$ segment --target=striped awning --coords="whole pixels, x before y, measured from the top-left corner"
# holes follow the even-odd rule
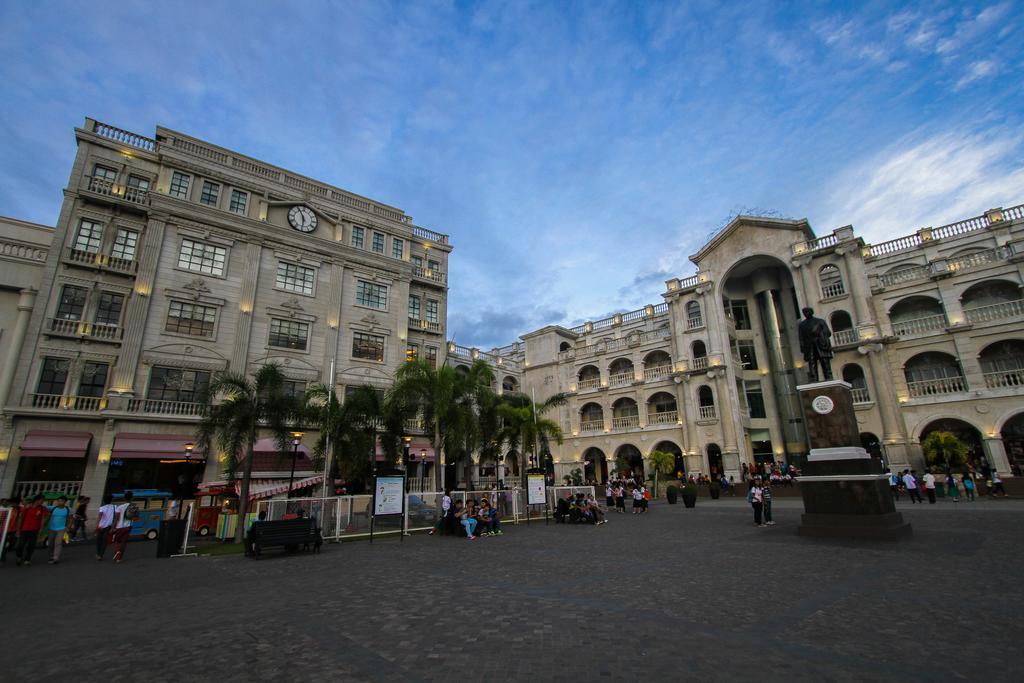
[[[32,430],[27,433],[21,444],[20,451],[22,457],[82,458],[86,457],[93,434],[88,432],[52,431],[38,430]]]
[[[126,433],[122,432],[115,436],[112,452],[112,457],[122,459],[181,459],[186,457],[185,445],[194,441],[194,437],[187,435],[137,433]],[[195,456],[197,462],[202,460],[202,455],[196,452]]]
[[[269,480],[250,480],[249,500],[257,500],[271,498],[276,495],[287,493],[289,489],[289,479],[273,479]],[[293,480],[291,487],[293,491],[318,484],[323,483],[323,474]],[[241,481],[236,481],[235,486],[236,493],[241,494]]]

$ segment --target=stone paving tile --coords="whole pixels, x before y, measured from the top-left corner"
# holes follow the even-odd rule
[[[777,527],[757,529],[743,500],[701,501],[695,510],[655,503],[649,516],[613,515],[602,528],[535,524],[507,528],[505,536],[474,541],[423,536],[326,546],[323,555],[154,559],[154,544],[132,543],[125,564],[95,563],[86,547],[72,546],[62,565],[0,568],[0,668],[5,682],[74,677],[82,681],[265,680],[413,681],[590,679],[616,681],[652,677],[713,680],[1019,680],[1017,661],[1024,594],[1020,588],[1024,501],[984,501],[972,505],[899,506],[916,529],[912,540],[894,543],[833,542],[798,538],[799,501],[776,500]],[[67,637],[51,639],[56,625]]]

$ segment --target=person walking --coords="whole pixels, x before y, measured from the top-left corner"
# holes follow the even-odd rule
[[[33,499],[31,505],[23,508],[18,529],[17,566],[28,566],[31,562],[38,536],[43,527],[43,523],[47,513],[47,509],[43,504],[43,495],[36,495]]]
[[[133,522],[139,517],[138,507],[132,502],[133,494],[130,490],[124,492],[124,502],[115,508],[114,531],[113,543],[115,548],[114,561],[118,563],[123,561]]]
[[[72,525],[70,535],[70,541],[76,541],[80,531],[83,540],[88,540],[86,527],[87,517],[87,510],[90,499],[87,497],[79,497],[72,520]]]
[[[948,470],[945,477],[945,483],[947,491],[947,495],[952,498],[953,502],[958,503],[960,499],[958,486],[955,478],[950,469]]]
[[[895,500],[898,501],[900,497],[900,477],[898,473],[894,472],[890,472],[889,477],[890,487]]]
[[[625,485],[620,481],[616,487],[615,494],[615,508],[617,513],[625,514]]]
[[[1002,480],[995,469],[992,469],[991,474],[991,491],[990,493],[993,498],[998,494],[1002,497],[1007,497],[1007,495]]]
[[[762,527],[766,526],[762,523],[763,502],[763,492],[761,487],[760,478],[755,476],[748,491],[747,500],[752,506],[754,514],[754,522],[755,526]]]
[[[913,472],[908,470],[904,470],[903,479],[905,489],[912,503],[923,502],[917,487],[917,482]]]
[[[65,535],[70,531],[73,521],[73,512],[67,505],[67,499],[64,495],[57,497],[56,506],[48,506],[49,516],[47,525],[49,549],[49,564],[59,564],[64,542]]]
[[[934,474],[927,470],[923,478],[923,482],[926,494],[928,498],[929,504],[936,504],[936,482]]]
[[[971,474],[968,472],[962,475],[962,480],[965,496],[968,502],[975,502],[975,483]]]
[[[614,498],[614,489],[612,483],[608,482],[606,485],[606,506],[608,509],[612,509],[615,503]]]
[[[116,509],[112,502],[112,496],[108,494],[103,497],[101,506],[98,511],[97,524],[95,531],[96,551],[96,558],[98,562],[103,559],[107,545],[113,532],[113,525]]]
[[[7,532],[3,546],[0,550],[0,563],[5,562],[7,551],[16,549],[18,537],[18,532],[22,510],[21,500],[19,496],[14,496],[8,501],[9,511],[9,516],[7,522]]]
[[[639,514],[643,512],[642,508],[643,502],[643,494],[640,486],[635,486],[632,494],[633,502],[633,514]]]
[[[762,485],[763,517],[766,526],[776,525],[772,517],[772,500],[771,489],[769,480],[763,480]]]

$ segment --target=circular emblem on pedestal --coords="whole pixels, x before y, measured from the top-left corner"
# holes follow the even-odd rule
[[[815,412],[822,415],[826,415],[832,412],[834,408],[834,403],[832,399],[823,395],[815,397],[812,401],[812,407]]]

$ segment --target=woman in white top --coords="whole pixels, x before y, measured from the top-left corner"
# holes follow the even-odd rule
[[[643,494],[641,488],[638,486],[633,489],[632,498],[633,496],[633,514],[639,514],[642,512]]]
[[[112,497],[108,494],[103,497],[101,506],[98,511],[97,524],[95,531],[96,549],[96,560],[102,560],[107,546],[109,542],[109,537],[112,532],[112,528],[115,512],[115,507],[112,502]]]

